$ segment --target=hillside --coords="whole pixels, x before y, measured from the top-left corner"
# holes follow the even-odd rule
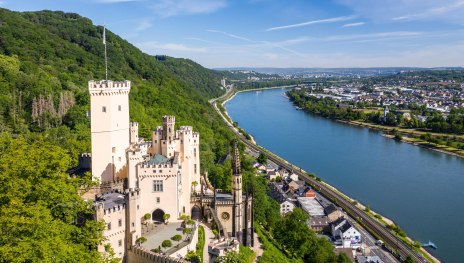
[[[70,139],[78,139],[79,143],[73,143],[66,149],[72,153],[74,159],[80,151],[89,151],[88,120],[86,113],[89,107],[89,98],[87,92],[87,80],[104,78],[104,47],[102,43],[102,27],[94,26],[90,20],[75,14],[47,11],[21,13],[0,9],[0,132],[7,131],[14,134],[28,134],[32,132],[46,132],[53,138],[59,129],[60,144],[66,146]],[[141,136],[149,138],[151,129],[160,124],[160,117],[165,114],[176,115],[179,125],[190,124],[202,134],[201,148],[203,167],[209,170],[217,157],[225,152],[227,141],[223,136],[230,137],[230,134],[210,108],[206,99],[220,95],[223,91],[219,87],[220,73],[206,69],[190,60],[159,56],[155,57],[145,54],[123,39],[107,30],[107,37],[109,64],[109,78],[115,80],[131,80],[133,84],[130,96],[130,112],[131,120],[140,122]],[[76,132],[80,137],[76,138]]]

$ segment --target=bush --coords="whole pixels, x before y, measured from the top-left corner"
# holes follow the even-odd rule
[[[182,236],[178,234],[176,235],[172,237],[171,236],[171,240],[178,242],[182,239]]]
[[[164,240],[161,245],[164,249],[165,248],[172,247],[172,242],[169,240]]]
[[[400,141],[403,139],[402,135],[398,133],[397,132],[394,136],[394,139]]]

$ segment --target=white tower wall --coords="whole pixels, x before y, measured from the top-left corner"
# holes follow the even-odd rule
[[[130,81],[118,82],[114,82],[110,81],[89,81],[88,86],[91,99],[91,132],[92,154],[92,172],[93,178],[98,179],[102,182],[114,181],[119,178],[124,178],[126,175],[125,166],[126,162],[125,151],[129,145],[129,103],[128,96],[130,89]]]

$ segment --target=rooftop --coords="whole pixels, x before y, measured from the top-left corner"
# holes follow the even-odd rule
[[[109,209],[115,207],[119,205],[124,205],[125,203],[125,198],[124,194],[116,191],[112,191],[114,192],[109,192],[105,193],[102,195],[97,197],[96,200],[97,201],[103,202],[104,206],[104,209]]]
[[[159,154],[157,154],[149,159],[149,160],[144,162],[144,164],[151,165],[169,164],[170,165],[176,164],[178,160],[179,154],[180,153],[176,152],[174,153],[174,157],[170,158],[167,158],[166,156]]]
[[[312,216],[321,216],[325,215],[324,212],[324,210],[321,204],[314,198],[302,197],[298,197],[297,199],[302,209],[309,213],[311,217]]]

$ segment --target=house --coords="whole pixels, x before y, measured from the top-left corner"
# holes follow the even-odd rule
[[[323,215],[324,216],[311,216],[309,222],[310,228],[314,230],[317,234],[318,233],[330,232],[330,224],[329,220],[327,216]]]
[[[290,174],[288,170],[284,168],[280,168],[278,171],[278,172],[282,177],[283,178],[287,178]]]
[[[296,206],[294,202],[293,202],[288,199],[281,203],[280,204],[280,212],[283,216],[284,215],[292,211],[293,211]]]
[[[324,208],[324,211],[326,215],[331,223],[343,216],[341,209],[337,208],[335,205],[331,204]]]
[[[278,178],[276,177],[281,177],[280,173],[273,170],[272,171],[268,171],[267,173],[267,177],[272,181],[272,180],[276,180]]]
[[[360,246],[361,236],[360,232],[356,229],[352,223],[343,217],[342,217],[332,222],[331,232],[335,239],[335,244],[344,247],[350,247],[355,248]]]
[[[266,166],[265,166],[262,164],[258,162],[254,161],[253,163],[253,167],[254,167],[258,170],[264,171],[266,170]]]
[[[310,198],[314,198],[316,197],[316,193],[311,189],[307,189],[304,194],[304,196]]]
[[[299,180],[298,175],[297,175],[294,173],[291,174],[287,176],[289,177],[286,177],[293,181],[298,181]]]
[[[303,181],[294,180],[289,183],[287,187],[288,191],[293,191],[293,192],[298,190],[299,189],[301,188],[299,187],[305,187],[305,182]]]

